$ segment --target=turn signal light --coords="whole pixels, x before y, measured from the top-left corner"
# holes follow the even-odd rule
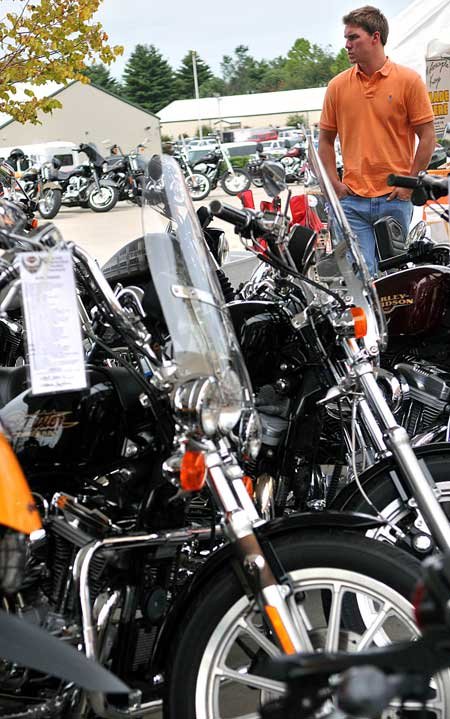
[[[244,475],[242,479],[246,490],[250,497],[251,498],[253,499],[254,489],[253,481],[251,477]]]
[[[32,229],[36,229],[38,227],[39,223],[38,219],[37,218],[33,218],[31,221],[31,227]]]
[[[367,332],[367,320],[365,312],[363,308],[359,307],[352,307],[350,311],[353,317],[354,325],[354,334],[355,338],[362,338],[366,336]]]
[[[202,452],[199,452],[187,450],[184,454],[181,462],[180,473],[180,482],[181,488],[185,491],[198,491],[203,487],[206,477],[206,466],[204,456]]]

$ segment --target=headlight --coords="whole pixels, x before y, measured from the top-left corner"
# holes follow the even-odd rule
[[[258,456],[262,443],[262,427],[259,415],[255,409],[244,412],[242,416],[239,429],[239,447],[241,454],[254,459]]]
[[[202,378],[185,383],[176,390],[174,401],[174,407],[177,419],[183,427],[190,431],[198,432],[201,431],[207,436],[211,436],[215,434],[218,428],[221,409],[221,399],[219,386],[214,378],[209,377],[207,378]]]
[[[221,396],[222,402],[220,414],[219,427],[225,432],[231,431],[239,421],[242,409],[242,387],[238,376],[234,370],[228,369],[224,374],[220,384]]]

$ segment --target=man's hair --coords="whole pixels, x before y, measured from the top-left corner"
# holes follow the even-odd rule
[[[388,22],[385,16],[376,8],[372,6],[364,6],[352,11],[343,17],[343,25],[354,25],[360,27],[370,34],[372,34],[377,31],[380,33],[380,39],[383,46],[386,44],[388,38],[389,28]]]

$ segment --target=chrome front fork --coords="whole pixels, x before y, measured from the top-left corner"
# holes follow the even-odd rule
[[[402,475],[407,482],[419,509],[438,547],[443,551],[450,551],[450,523],[437,498],[437,488],[431,475],[424,463],[419,461],[413,451],[409,437],[405,429],[397,423],[374,376],[372,364],[363,358],[355,341],[350,339],[346,344],[346,350],[354,372],[367,399],[367,404],[364,408],[367,428],[372,425],[380,424],[382,429],[382,437],[386,446],[392,453],[397,462]],[[372,436],[375,446],[380,447],[380,432],[375,432]],[[373,412],[380,422],[369,422],[369,416]]]
[[[206,458],[208,473],[208,485],[223,516],[222,524],[224,533],[230,541],[244,574],[248,594],[255,598],[277,642],[284,653],[289,654],[304,651],[307,632],[298,616],[294,619],[288,605],[288,599],[291,593],[290,585],[278,582],[255,532],[255,526],[262,522],[250,497],[243,483],[243,472],[237,464],[226,465],[218,452],[212,452]]]

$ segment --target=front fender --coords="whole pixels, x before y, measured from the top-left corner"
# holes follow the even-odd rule
[[[188,614],[190,605],[197,595],[211,578],[226,566],[230,566],[231,561],[234,557],[231,545],[229,543],[211,554],[201,566],[192,579],[179,595],[170,609],[159,634],[153,658],[153,666],[159,671],[163,671],[165,666],[167,653],[172,645],[174,635],[184,621],[184,616]],[[319,512],[317,513],[300,513],[281,518],[265,523],[255,530],[257,536],[268,540],[295,532],[319,528],[324,529],[344,529],[364,532],[368,529],[383,524],[376,518],[365,514],[338,512]]]

